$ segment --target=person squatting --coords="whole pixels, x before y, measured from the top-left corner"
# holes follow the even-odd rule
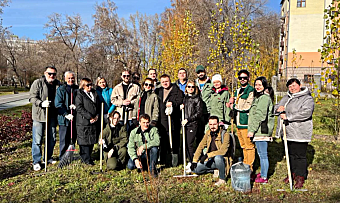
[[[239,88],[232,92],[223,83],[222,75],[218,74],[208,77],[204,66],[200,65],[195,68],[197,76],[196,80],[189,80],[187,70],[183,68],[178,69],[178,80],[172,82],[168,74],[161,75],[158,82],[156,69],[149,69],[145,80],[140,84],[140,74],[124,69],[121,73],[121,82],[113,88],[109,87],[104,77],[98,77],[94,84],[88,77],[80,80],[79,86],[75,84],[75,73],[71,71],[65,72],[63,85],[56,79],[57,69],[51,65],[45,68],[44,76],[34,81],[31,87],[29,100],[32,104],[33,133],[32,149],[33,171],[39,171],[43,163],[41,147],[45,130],[47,134],[47,164],[56,164],[52,157],[57,135],[56,127],[59,123],[59,160],[63,159],[70,144],[78,143],[79,147],[79,154],[83,163],[91,166],[95,165],[91,155],[95,144],[99,144],[103,148],[106,170],[130,169],[149,170],[153,177],[158,177],[157,163],[165,167],[175,167],[179,165],[180,139],[182,126],[185,139],[186,156],[188,161],[185,169],[187,173],[204,174],[212,171],[218,180],[215,185],[225,185],[233,160],[233,143],[227,129],[236,125],[238,140],[242,149],[243,163],[248,164],[252,171],[251,180],[261,184],[268,184],[268,142],[273,141],[274,115],[279,115],[276,133],[276,137],[282,137],[282,129],[286,124],[286,130],[292,175],[296,188],[302,188],[307,175],[307,147],[312,135],[312,116],[314,108],[314,101],[308,88],[301,86],[299,79],[290,79],[287,83],[288,92],[277,105],[273,105],[274,93],[266,78],[262,76],[256,78],[254,84],[250,84],[250,73],[246,70],[239,70],[238,75]],[[260,173],[256,174],[253,167],[256,150],[260,160]],[[288,183],[288,175],[283,182]],[[102,130],[102,138],[98,137]],[[101,130],[101,121],[104,125]]]

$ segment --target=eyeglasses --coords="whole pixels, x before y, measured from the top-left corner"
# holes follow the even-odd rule
[[[125,78],[126,77],[130,77],[130,75],[121,75]]]
[[[187,86],[187,88],[195,88],[195,86]]]
[[[134,76],[133,79],[138,80],[140,80],[140,77]]]
[[[150,83],[144,83],[144,86],[149,87],[147,86],[152,87],[154,86],[154,85]]]
[[[242,80],[248,80],[248,77],[241,77],[241,76],[237,78],[240,80],[244,79]]]
[[[86,87],[93,86],[93,84],[91,83],[89,83],[85,85],[88,86]]]
[[[56,73],[45,72],[50,76],[56,76]]]

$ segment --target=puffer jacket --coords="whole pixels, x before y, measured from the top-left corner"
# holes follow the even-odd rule
[[[72,93],[73,91],[73,96],[72,101],[71,100],[71,92],[69,92],[66,90],[67,84],[65,83],[58,88],[57,91],[54,103],[55,103],[55,107],[57,108],[58,114],[58,124],[61,125],[65,126],[69,126],[70,122],[69,120],[65,118],[66,115],[72,113],[69,107],[71,104],[71,102],[74,104],[75,104],[75,98],[77,94],[79,88],[78,85],[72,85],[71,88]],[[76,111],[74,111],[72,112],[74,117],[73,123],[75,123],[76,117]]]
[[[98,117],[98,120],[94,123],[90,123],[90,119],[95,117],[98,116],[99,118],[100,109],[100,105],[98,101],[99,100],[96,91],[92,90],[91,90],[94,97],[94,102],[90,99],[84,91],[83,89],[79,89],[76,97],[75,102],[77,114],[76,122],[77,130],[77,140],[79,145],[91,145],[97,143],[97,135],[99,131],[100,127],[99,128],[100,121]]]
[[[96,89],[96,91],[98,95],[100,103],[104,102],[104,114],[106,114],[114,111],[115,105],[112,104],[111,101],[112,88],[107,87],[103,88],[102,88],[98,86]]]
[[[208,152],[207,154],[208,158],[204,161],[206,161],[210,158],[220,155],[224,156],[226,169],[226,175],[230,174],[229,173],[232,162],[232,153],[230,137],[229,133],[224,133],[223,144],[221,135],[222,131],[220,130],[215,140],[215,144],[217,148],[217,150],[216,151]],[[193,162],[196,163],[199,161],[200,156],[204,153],[204,149],[209,149],[212,139],[210,134],[211,130],[208,130],[199,144],[199,145],[196,150],[193,158]]]
[[[217,116],[221,122],[222,121],[230,122],[231,119],[229,114],[230,114],[231,109],[227,107],[226,108],[226,103],[230,102],[229,101],[230,95],[227,88],[224,86],[222,86],[221,91],[220,89],[217,93],[214,87],[212,89],[213,92],[212,92],[210,100],[210,105],[209,103],[210,109],[210,115],[213,116]]]
[[[125,120],[124,119],[124,113],[123,106],[124,94],[122,82],[114,87],[111,96],[111,103],[116,106],[116,110],[121,114],[121,121]],[[135,102],[137,101],[137,97],[140,91],[140,87],[138,85],[131,83],[129,83],[127,90],[127,99],[130,99],[131,101],[130,105],[128,107],[128,120],[132,120],[132,111],[134,107]]]
[[[160,138],[158,130],[156,127],[150,127],[146,130],[143,132],[146,142],[147,143],[143,143],[142,136],[142,132],[141,127],[139,127],[134,129],[133,129],[130,134],[128,145],[127,144],[128,149],[128,153],[130,157],[133,161],[138,158],[137,155],[137,150],[140,146],[144,145],[144,149],[149,149],[153,147],[159,147],[160,143]]]
[[[29,96],[29,102],[32,103],[32,119],[35,121],[42,122],[46,122],[46,108],[41,107],[41,103],[47,99],[48,95],[48,89],[47,82],[44,77],[43,77],[34,81],[30,89]],[[49,117],[52,116],[56,118],[57,117],[56,110],[54,106],[54,102],[50,102],[49,113]],[[60,83],[58,80],[54,80],[53,85],[57,90],[57,85],[58,87]],[[50,97],[48,101],[52,101]]]
[[[190,95],[186,94],[184,97],[183,101],[184,107],[184,119],[187,119],[188,121],[187,126],[195,125],[197,126],[198,123],[201,118],[203,110],[203,101],[199,94]]]
[[[245,88],[243,92],[241,94],[239,93],[241,89],[242,88],[237,89],[234,94],[235,100],[233,108],[235,112],[235,121],[237,128],[242,129],[247,129],[248,127],[248,117],[249,111],[251,107],[253,100],[254,96],[253,95],[254,88],[248,84]]]
[[[108,123],[103,131],[103,140],[105,140],[105,145],[106,143],[107,147],[103,149],[105,150],[103,151],[108,152],[113,148],[118,151],[121,148],[126,146],[128,142],[127,134],[126,131],[126,127],[118,123],[117,126],[116,125],[113,131],[112,128],[111,128],[109,123]]]
[[[272,101],[269,95],[263,93],[257,97],[254,97],[253,103],[252,103],[249,114],[248,127],[248,132],[253,132],[254,134],[254,141],[259,141],[264,137],[271,137],[272,133],[273,133],[274,123],[274,115],[272,114],[273,106]]]
[[[280,105],[285,107],[286,116],[288,120],[288,125],[286,125],[286,132],[288,141],[302,142],[311,142],[312,135],[313,129],[313,123],[312,116],[314,109],[314,101],[308,88],[306,87],[302,87],[300,92],[292,94],[293,93],[288,92],[275,107],[274,110],[276,112]],[[278,116],[277,128],[276,132],[278,137],[283,136],[283,132],[280,120],[282,119]]]
[[[137,100],[134,106],[134,108],[132,114],[132,119],[139,119],[140,115],[140,108],[144,108],[144,112],[150,116],[152,122],[153,121],[158,121],[159,113],[159,103],[157,95],[151,90],[147,92],[143,91],[138,95]],[[140,106],[141,100],[144,94],[147,94],[147,97],[145,102],[145,106],[143,107]]]

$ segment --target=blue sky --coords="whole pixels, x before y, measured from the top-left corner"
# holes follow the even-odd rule
[[[93,21],[92,16],[95,12],[94,7],[97,2],[102,2],[102,0],[24,0],[12,0],[8,7],[4,7],[4,12],[1,17],[3,21],[3,25],[6,27],[12,26],[11,31],[20,37],[27,37],[34,40],[44,39],[45,38],[43,34],[48,32],[44,27],[47,22],[47,17],[53,13],[56,13],[72,15],[79,13],[86,24],[92,27]],[[134,14],[137,11],[141,13],[152,14],[163,12],[166,7],[170,7],[170,0],[114,0],[118,8],[117,12],[120,17],[128,18],[130,14]],[[277,0],[268,0],[267,8],[271,10],[278,12],[280,8],[279,1]]]

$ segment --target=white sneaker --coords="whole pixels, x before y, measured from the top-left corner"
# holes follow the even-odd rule
[[[34,171],[38,171],[41,170],[41,167],[39,163],[35,164],[33,164],[33,167]]]
[[[187,174],[192,173],[192,171],[189,167],[189,169],[186,169],[186,173],[189,173]]]
[[[218,186],[226,184],[226,181],[222,179],[218,179],[220,180],[214,184],[217,186]]]
[[[213,178],[218,178],[219,176],[219,170],[215,169],[214,171]]]
[[[56,164],[57,161],[56,161],[51,158],[52,159],[50,159],[46,162],[49,164],[53,164],[51,165]],[[42,164],[45,164],[44,160],[43,162],[42,160]]]
[[[188,162],[185,168],[186,170],[190,169],[191,165],[191,162]]]

